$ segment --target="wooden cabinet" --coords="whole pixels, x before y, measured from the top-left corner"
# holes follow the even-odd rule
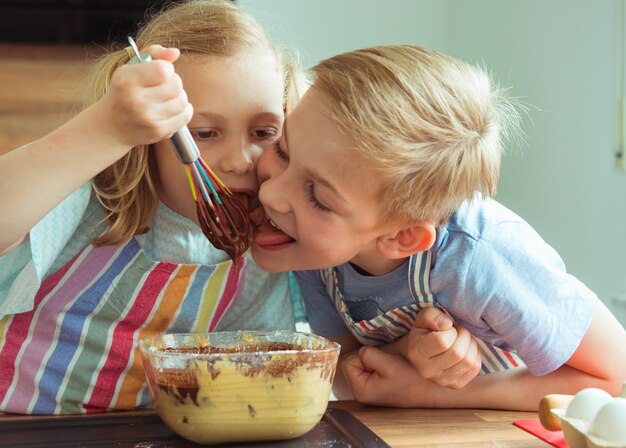
[[[81,101],[87,75],[94,61],[104,50],[98,46],[92,45],[0,44],[0,154],[9,151],[44,135],[64,122],[81,109]]]
[[[158,10],[171,0],[1,0],[0,5],[0,154],[4,153],[42,136],[69,119],[79,110],[87,75],[95,59],[114,42],[126,45],[126,35],[135,32],[137,24],[142,21],[147,9]]]
[[[63,43],[79,42],[107,44],[115,41],[121,42],[127,34],[135,32],[136,24],[142,20],[147,9],[157,10],[172,0],[1,0],[0,5],[0,42],[30,42]]]

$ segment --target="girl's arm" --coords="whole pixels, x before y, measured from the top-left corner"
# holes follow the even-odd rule
[[[179,77],[175,73],[172,63],[178,58],[179,50],[153,46],[147,49],[156,60],[149,63],[122,66],[115,71],[104,97],[46,136],[0,157],[0,256],[20,244],[37,222],[79,186],[122,157],[134,146],[156,142],[170,135],[188,122],[192,114],[192,109],[188,102]]]
[[[626,333],[624,329],[604,305],[599,303],[589,329],[575,352],[564,366],[549,374],[542,376],[532,375],[525,367],[492,374],[478,376],[462,389],[456,390],[438,386],[422,378],[411,364],[402,357],[386,353],[371,347],[363,349],[358,356],[349,357],[342,367],[356,400],[369,404],[405,407],[462,408],[486,408],[520,410],[536,410],[542,397],[548,394],[574,394],[583,388],[594,387],[603,389],[616,397],[626,377]]]

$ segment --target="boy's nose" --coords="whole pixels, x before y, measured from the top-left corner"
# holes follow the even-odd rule
[[[287,199],[286,190],[281,184],[279,178],[266,178],[261,182],[259,193],[259,200],[264,207],[267,207],[272,209],[278,213],[285,214],[289,213],[291,211],[291,207]]]

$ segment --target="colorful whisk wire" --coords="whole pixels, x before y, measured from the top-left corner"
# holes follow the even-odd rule
[[[212,204],[211,195],[218,205],[222,205],[223,204],[213,184],[215,184],[223,191],[227,194],[233,194],[227,187],[202,159],[198,158],[196,161],[190,164],[185,164],[185,168],[187,175],[194,200],[197,201],[200,194],[203,199]],[[210,193],[206,190],[205,185],[201,182],[204,180],[210,189]]]
[[[178,158],[184,165],[192,195],[196,205],[196,210],[201,229],[210,242],[217,248],[227,252],[236,266],[243,253],[248,249],[254,237],[256,229],[246,209],[214,172],[202,159],[196,144],[188,128],[185,126],[172,136],[170,140]],[[135,55],[130,63],[139,63],[151,60],[150,55],[140,53],[132,37],[128,35],[128,41]]]

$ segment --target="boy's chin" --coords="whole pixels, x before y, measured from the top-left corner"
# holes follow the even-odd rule
[[[268,257],[267,251],[263,251],[259,246],[253,244],[250,249],[250,254],[256,265],[261,269],[267,272],[275,273],[279,273],[291,270],[282,266],[283,262],[275,257]]]

